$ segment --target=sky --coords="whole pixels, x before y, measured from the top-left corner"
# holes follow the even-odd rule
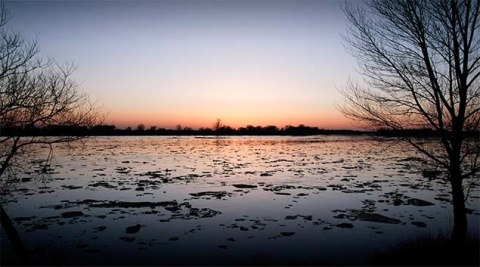
[[[302,124],[328,129],[354,129],[353,125],[335,107],[343,101],[338,89],[357,76],[355,60],[345,49],[342,39],[346,26],[341,7],[343,1],[333,0],[164,0],[152,1],[117,0],[103,1],[57,0],[58,1],[5,1],[5,6],[13,14],[7,27],[19,32],[28,40],[39,39],[40,57],[52,57],[59,63],[72,62],[78,67],[72,77],[79,84],[79,88],[109,111],[105,124],[115,124],[118,128],[135,127],[142,122],[147,127],[173,128],[177,125],[194,128],[210,127],[218,118],[231,127],[275,125],[279,127]]]

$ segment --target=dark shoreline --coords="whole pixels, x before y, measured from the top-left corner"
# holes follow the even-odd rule
[[[187,127],[179,129],[152,128],[148,129],[141,127],[134,129],[129,128],[125,129],[118,129],[113,125],[100,125],[90,128],[83,127],[63,126],[33,127],[12,127],[0,129],[0,136],[80,136],[303,136],[326,135],[362,136],[397,137],[440,137],[440,132],[430,129],[411,129],[399,130],[381,129],[372,131],[352,130],[345,129],[341,130],[323,129],[301,125],[297,126],[287,126],[283,128],[278,128],[274,126],[260,127],[262,126],[250,126],[237,128],[225,127],[215,130],[208,128],[192,129]],[[466,137],[478,137],[480,133],[476,132],[465,133]]]

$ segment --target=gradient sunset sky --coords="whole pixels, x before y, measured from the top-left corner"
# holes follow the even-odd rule
[[[356,63],[343,46],[341,34],[345,32],[345,19],[340,7],[343,1],[331,0],[226,0],[206,1],[202,0],[114,1],[6,1],[5,5],[13,16],[8,25],[12,30],[19,31],[28,41],[38,37],[42,57],[53,57],[58,62],[75,62],[78,68],[73,76],[80,88],[110,111],[105,123],[122,128],[142,124],[173,129],[178,124],[195,128],[208,127],[218,118],[231,127],[251,125],[275,125],[279,127],[302,124],[331,129],[353,128],[352,123],[345,119],[334,106],[342,101],[337,89],[345,85],[349,77],[357,80]]]

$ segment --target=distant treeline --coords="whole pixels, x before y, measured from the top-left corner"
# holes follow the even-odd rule
[[[394,130],[384,129],[373,131],[343,130],[335,130],[323,129],[303,125],[293,126],[289,125],[282,128],[274,126],[249,126],[237,128],[233,128],[229,126],[221,126],[216,129],[206,128],[201,128],[196,130],[189,127],[184,127],[178,126],[174,129],[158,128],[153,126],[147,129],[142,123],[134,129],[128,127],[125,129],[119,129],[112,125],[101,125],[90,128],[74,126],[66,126],[30,127],[12,127],[0,129],[0,136],[84,136],[173,136],[213,136],[218,135],[241,136],[252,136],[256,135],[263,136],[269,135],[273,136],[277,135],[296,136],[319,135],[372,135],[390,137],[410,136],[423,137],[432,137],[439,136],[438,132],[431,129],[420,129]],[[478,132],[468,134],[478,136]]]
[[[125,129],[119,129],[112,125],[101,125],[90,128],[74,126],[51,126],[39,128],[40,127],[12,127],[0,129],[0,136],[59,136],[76,135],[99,136],[122,136],[149,135],[153,136],[158,135],[162,136],[175,135],[203,135],[207,136],[216,135],[297,135],[301,136],[310,135],[330,135],[334,134],[341,135],[359,135],[369,133],[364,131],[346,130],[330,130],[302,125],[296,126],[286,126],[282,129],[275,126],[249,126],[237,128],[233,128],[229,126],[222,126],[216,129],[206,128],[200,128],[196,130],[189,127],[184,127],[178,126],[174,129],[151,127],[147,129],[142,123],[134,129],[128,127]]]

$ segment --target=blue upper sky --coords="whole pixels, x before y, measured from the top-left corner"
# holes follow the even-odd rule
[[[341,100],[337,88],[343,86],[349,77],[355,77],[355,62],[342,45],[341,34],[345,33],[345,20],[341,8],[341,1],[313,0],[228,0],[206,1],[201,0],[179,1],[6,1],[5,5],[13,15],[8,27],[23,34],[26,39],[39,38],[42,57],[54,57],[58,62],[73,61],[78,67],[74,77],[81,89],[110,110],[107,122],[121,126],[135,126],[140,123],[170,128],[178,124],[193,127],[210,127],[215,118],[220,118],[227,124],[237,127],[248,124],[261,125],[273,124],[282,127],[288,124],[305,124],[327,128],[346,128],[351,127],[333,106]]]

